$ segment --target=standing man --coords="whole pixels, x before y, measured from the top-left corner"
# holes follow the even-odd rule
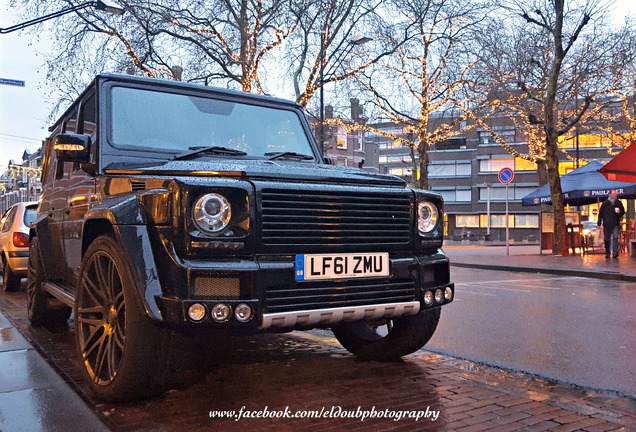
[[[603,225],[605,249],[605,257],[609,258],[611,250],[613,258],[618,258],[619,252],[619,244],[620,222],[625,213],[624,207],[618,199],[618,194],[616,190],[611,190],[608,199],[604,201],[601,205],[599,212],[598,226]]]

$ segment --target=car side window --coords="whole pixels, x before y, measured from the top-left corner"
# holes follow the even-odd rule
[[[17,209],[16,205],[9,210],[9,212],[4,219],[4,223],[2,227],[2,232],[6,232],[9,230],[13,223]]]
[[[91,136],[91,142],[94,143],[96,135],[96,116],[95,95],[93,94],[83,103],[82,103],[79,114],[79,118],[77,132],[82,134]],[[74,162],[72,172],[74,173],[80,169],[80,162]],[[91,149],[91,153],[93,153],[93,149]]]
[[[10,210],[7,210],[2,216],[2,217],[0,220],[0,232],[5,232],[4,225],[5,227],[5,221],[7,220],[8,214]]]
[[[62,133],[77,133],[77,111],[75,108],[70,114],[66,121],[64,122],[62,131],[64,132]]]
[[[69,116],[64,122],[62,126],[62,133],[77,133],[77,109],[74,109]],[[57,164],[56,171],[55,180],[59,180],[62,179],[67,171],[64,166],[68,165],[63,161],[57,160]]]
[[[91,95],[82,105],[80,116],[80,127],[81,125],[80,133],[87,135],[94,136],[96,131],[96,114],[95,95]]]

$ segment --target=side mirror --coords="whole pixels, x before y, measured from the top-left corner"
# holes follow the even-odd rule
[[[88,162],[90,153],[91,139],[89,135],[75,134],[60,134],[55,138],[54,147],[58,160],[76,162]]]
[[[323,157],[323,160],[325,164],[330,165],[334,165],[334,161],[333,158],[329,157]]]

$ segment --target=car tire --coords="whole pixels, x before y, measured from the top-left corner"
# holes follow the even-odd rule
[[[129,262],[112,236],[104,235],[97,238],[89,247],[82,261],[75,305],[76,346],[83,373],[92,391],[98,398],[108,401],[122,401],[151,396],[164,390],[168,382],[169,356],[172,332],[160,327],[147,316],[136,288]]]
[[[377,322],[359,321],[348,323],[343,323],[333,327],[332,331],[343,347],[356,356],[364,360],[389,361],[396,360],[405,355],[413,353],[423,347],[434,334],[440,318],[441,308],[431,309],[411,316],[406,316]]]
[[[14,292],[20,290],[21,278],[15,275],[12,271],[5,258],[3,261],[3,287],[4,291],[9,292]]]
[[[41,253],[38,238],[34,237],[30,243],[27,277],[27,311],[29,320],[33,326],[45,326],[49,328],[58,328],[65,325],[71,314],[72,309],[53,297],[43,289],[43,284],[45,276],[41,258]]]

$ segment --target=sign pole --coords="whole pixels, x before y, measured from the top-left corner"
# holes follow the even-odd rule
[[[498,178],[501,183],[505,185],[506,202],[505,205],[505,215],[506,237],[506,251],[508,256],[510,255],[510,251],[509,232],[509,205],[508,186],[514,179],[514,170],[510,168],[506,167],[499,170]]]
[[[509,208],[508,203],[509,199],[508,192],[508,184],[507,182],[505,186],[506,188],[506,209],[505,213],[506,227],[506,248],[507,256],[510,256],[510,252],[509,233]]]

